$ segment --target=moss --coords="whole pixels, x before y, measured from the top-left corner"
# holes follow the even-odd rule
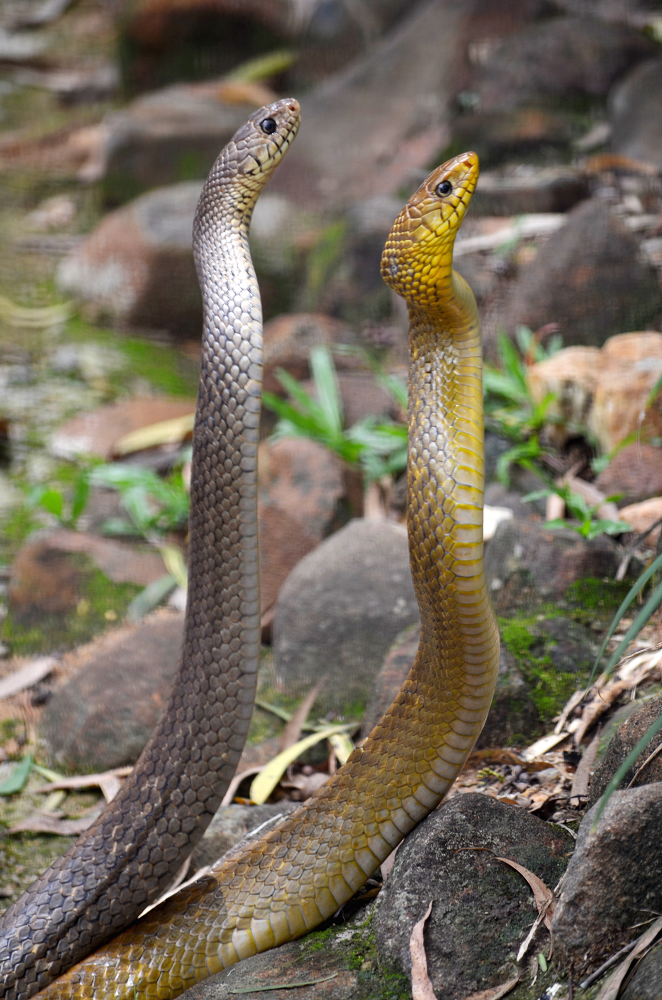
[[[13,655],[26,655],[70,648],[87,642],[104,631],[116,621],[124,618],[129,604],[142,588],[130,583],[114,584],[82,554],[70,554],[67,559],[79,570],[81,596],[76,608],[65,614],[39,614],[39,624],[17,621],[10,608],[0,636],[9,645]],[[114,612],[114,616],[107,618],[107,612]]]
[[[565,593],[564,598],[570,609],[573,618],[585,624],[594,625],[600,623],[608,624],[614,614],[622,602],[631,586],[627,581],[620,582],[608,579],[585,578],[572,584]]]

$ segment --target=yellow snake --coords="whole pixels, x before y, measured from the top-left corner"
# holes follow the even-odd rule
[[[408,301],[410,331],[408,518],[412,573],[421,615],[421,640],[413,669],[386,715],[329,784],[273,830],[215,867],[209,875],[173,896],[44,989],[40,996],[65,1000],[84,997],[165,1000],[239,960],[302,935],[333,914],[381,864],[405,835],[440,802],[465,762],[485,721],[495,686],[499,657],[498,633],[484,578],[482,530],[483,474],[482,369],[479,322],[474,298],[466,282],[452,270],[452,245],[478,179],[478,157],[471,152],[454,158],[433,172],[397,217],[384,250],[381,271],[387,283]],[[206,310],[206,336],[211,301],[221,313],[225,330],[236,331],[236,377],[246,386],[259,362],[256,351],[241,349],[241,326],[250,326],[250,288],[243,296],[244,305],[228,316],[222,289],[237,278],[219,273],[204,247],[214,237],[224,205],[215,168],[204,190],[196,219],[196,243]],[[225,421],[234,388],[223,375],[211,397]],[[252,118],[267,114],[280,126],[274,104]]]

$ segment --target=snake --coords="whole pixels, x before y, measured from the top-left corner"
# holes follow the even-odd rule
[[[132,889],[143,905],[162,878],[158,862],[140,860],[165,832],[164,863],[169,845],[186,840],[184,854],[218,802],[219,791],[243,744],[254,689],[259,635],[259,601],[255,475],[261,375],[261,310],[247,243],[248,224],[258,193],[296,133],[299,111],[295,101],[282,101],[255,112],[218,158],[202,191],[194,223],[194,249],[203,298],[203,347],[191,490],[191,576],[182,667],[164,717],[129,782],[109,807],[116,818],[85,839],[103,853],[103,832],[113,823],[129,829],[135,849],[109,841],[127,859],[120,873],[121,893],[106,880],[103,897],[118,901],[129,926],[54,979],[84,944],[75,937],[99,915],[98,888],[74,849],[36,884],[75,885],[83,907],[63,937],[69,950],[49,966],[30,930],[23,953],[39,955],[29,967],[25,957],[3,995],[12,1000],[38,992],[49,1000],[174,998],[191,986],[245,958],[302,936],[332,916],[368,879],[408,833],[443,799],[470,753],[487,717],[498,674],[499,636],[484,574],[482,524],[484,478],[481,333],[476,303],[468,284],[452,268],[453,244],[478,180],[478,160],[474,152],[458,155],[433,171],[400,212],[387,239],[380,268],[385,282],[408,303],[410,357],[408,420],[408,532],[412,578],[420,610],[421,636],[413,667],[389,710],[329,782],[280,824],[221,859],[210,871],[136,920]],[[20,900],[4,914],[9,937],[29,905]],[[136,874],[135,862],[146,864],[148,888]]]

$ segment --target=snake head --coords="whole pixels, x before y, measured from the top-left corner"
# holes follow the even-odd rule
[[[234,168],[237,174],[256,177],[264,175],[269,176],[274,167],[279,163],[296,134],[300,123],[300,106],[294,98],[274,102],[255,111],[235,134],[231,143],[234,148],[236,158]]]
[[[381,262],[381,273],[386,284],[408,301],[432,311],[451,279],[453,243],[477,183],[479,167],[477,154],[468,151],[453,158],[434,170],[409,200],[397,217],[387,239]]]

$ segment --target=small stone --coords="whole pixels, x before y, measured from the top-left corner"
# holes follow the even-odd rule
[[[219,808],[203,836],[192,852],[190,869],[191,873],[202,867],[215,864],[222,856],[259,827],[263,830],[270,830],[285,816],[297,808],[295,803],[285,800],[276,803],[257,806],[248,806],[233,804]]]
[[[610,336],[626,330],[642,330],[662,311],[662,297],[655,272],[650,265],[641,261],[637,240],[609,210],[597,200],[587,200],[569,212],[568,221],[541,246],[533,262],[522,268],[504,307],[503,323],[508,331],[522,323],[535,330],[550,322],[558,323],[565,345],[601,346]]]
[[[482,794],[470,793],[456,796],[428,816],[405,840],[375,905],[373,922],[378,954],[385,967],[410,976],[411,970],[409,941],[413,925],[423,915],[430,900],[435,901],[425,929],[425,947],[431,984],[439,997],[463,997],[501,984],[508,979],[515,953],[534,920],[533,893],[522,876],[495,856],[506,857],[531,870],[549,887],[554,888],[565,868],[573,842],[568,834],[519,809]]]
[[[635,432],[651,437],[660,436],[662,432],[662,396],[659,392],[649,407],[646,402],[662,371],[662,334],[654,331],[645,331],[637,333],[626,333],[610,338],[603,347],[603,362],[587,427],[598,441],[604,453],[610,454],[623,439]],[[642,411],[645,415],[641,421]]]
[[[639,502],[662,494],[662,449],[643,443],[636,442],[626,446],[617,452],[608,465],[596,478],[595,485],[606,496],[621,494],[622,498],[617,502],[618,506]]]
[[[575,428],[586,426],[594,401],[599,375],[603,362],[603,356],[597,347],[574,346],[563,349],[549,358],[529,366],[526,373],[527,385],[534,401],[539,404],[550,395],[554,397],[547,409],[546,414],[549,420],[549,430],[557,446],[562,446]]]
[[[653,164],[662,170],[662,58],[647,61],[636,67],[622,82],[610,97],[612,127],[611,146],[615,152],[642,162]]]
[[[40,725],[40,733],[53,765],[74,773],[96,772],[135,763],[162,713],[178,666],[183,632],[183,615],[165,611],[135,626],[110,635],[94,646],[76,674],[53,694],[44,711]]]
[[[613,792],[593,833],[592,828],[595,819],[597,804],[584,816],[579,829],[575,852],[570,862],[552,924],[556,960],[578,980],[592,971],[642,931],[633,926],[650,919],[650,913],[659,913],[662,906],[662,856],[659,849],[662,820],[662,781],[640,787]]]
[[[323,711],[330,710],[355,714],[365,703],[375,676],[392,641],[402,628],[418,620],[418,609],[411,578],[406,530],[402,526],[386,520],[354,519],[300,561],[281,589],[274,617],[274,667],[279,687],[290,694],[302,695],[326,673],[329,677],[317,701]]]
[[[643,545],[649,548],[655,549],[659,540],[662,528],[659,523],[662,519],[662,497],[655,497],[635,504],[631,504],[621,508],[620,513],[620,518],[631,526],[632,530],[637,534],[641,534],[653,528],[648,534]],[[658,527],[652,528],[656,523]]]
[[[623,762],[649,728],[662,714],[662,697],[657,697],[646,702],[628,715],[620,724],[608,743],[606,750],[600,748],[598,761],[591,779],[589,791],[589,805],[595,804],[605,790],[609,782]],[[654,782],[662,782],[662,755],[658,755],[644,768],[639,776],[634,780],[634,775],[647,759],[662,743],[662,731],[654,737],[621,781],[621,788],[627,788],[632,781],[634,788]]]

